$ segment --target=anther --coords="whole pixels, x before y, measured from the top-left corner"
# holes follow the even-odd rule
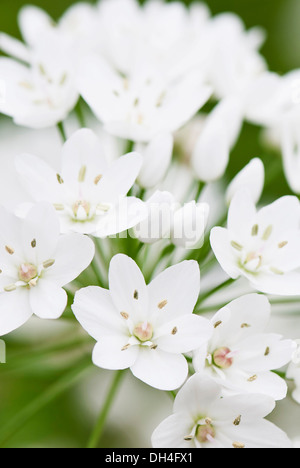
[[[97,185],[98,185],[98,184],[102,178],[103,177],[100,173],[99,176],[98,174],[94,180],[94,184]]]
[[[172,335],[176,335],[178,331],[177,327],[174,327],[171,333]]]
[[[244,323],[240,325],[242,326],[241,327],[242,329],[246,328],[250,328],[252,326],[250,324]]]
[[[187,435],[189,436],[185,436],[184,439],[186,441],[191,441],[195,438],[191,435]]]
[[[281,249],[285,247],[288,243],[288,241],[284,241],[278,244],[278,248]]]
[[[244,444],[240,442],[233,442],[232,447],[233,445],[233,449],[234,448],[240,449],[245,448],[245,444]]]
[[[59,184],[63,184],[64,182],[61,176],[59,175],[61,174],[56,174],[57,180]]]
[[[9,292],[15,291],[17,288],[15,284],[14,284],[4,287],[4,291]]]
[[[83,182],[84,182],[86,174],[87,167],[86,166],[82,166],[80,169],[78,177],[78,182],[82,183]]]
[[[161,309],[162,309],[166,306],[168,302],[167,300],[165,300],[161,301],[158,305],[158,308]]]
[[[257,375],[254,375],[250,377],[247,381],[249,382],[253,382],[257,380]]]
[[[11,255],[13,255],[15,251],[14,250],[12,247],[6,245],[5,248],[6,251]]]
[[[138,300],[139,296],[138,292],[139,291],[135,290],[133,296],[135,300]]]
[[[273,230],[273,226],[271,225],[269,225],[266,229],[263,234],[262,239],[266,241],[270,238],[271,235]]]
[[[214,327],[215,329],[221,325],[222,323],[222,321],[217,321],[214,325]]]
[[[233,423],[235,426],[239,426],[241,422],[241,415],[239,415],[233,422]]]
[[[121,312],[120,315],[126,320],[130,319],[129,318],[129,314],[125,312]]]
[[[268,356],[270,353],[270,349],[268,346],[265,351],[264,356]]]
[[[36,239],[33,239],[31,243],[31,247],[34,248],[35,248],[37,244]]]
[[[48,260],[44,262],[43,261],[43,266],[45,269],[49,268],[54,265],[55,261],[54,259],[50,259]]]
[[[251,231],[252,236],[256,236],[258,235],[259,227],[256,223],[252,228],[252,233]]]
[[[241,251],[243,250],[243,246],[242,246],[238,243],[234,241],[231,241],[231,246],[236,250]]]
[[[129,344],[125,345],[121,350],[122,351],[124,351],[130,348],[131,345]]]

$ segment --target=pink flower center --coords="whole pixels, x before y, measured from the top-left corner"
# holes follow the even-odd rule
[[[141,322],[135,327],[133,332],[134,336],[140,340],[142,342],[146,342],[151,340],[153,335],[153,328],[151,324],[147,322]]]
[[[19,268],[18,273],[20,281],[22,281],[28,283],[37,276],[38,272],[36,267],[32,264],[28,263],[23,263]]]
[[[226,347],[222,347],[218,349],[213,353],[213,361],[216,366],[222,369],[226,369],[230,368],[233,363],[233,359],[231,356],[231,350]]]

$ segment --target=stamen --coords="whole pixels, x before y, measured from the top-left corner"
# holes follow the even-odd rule
[[[43,65],[41,63],[38,65],[40,73],[45,76],[46,76],[46,71]]]
[[[59,175],[61,174],[56,174],[57,180],[59,184],[63,184],[64,182],[61,176]]]
[[[235,249],[239,251],[242,251],[243,250],[243,246],[242,246],[238,243],[234,241],[231,241],[231,246]]]
[[[62,86],[64,85],[67,79],[68,75],[66,72],[62,75],[60,82],[58,83]]]
[[[55,204],[53,205],[55,209],[55,210],[60,211],[64,211],[64,205],[62,204]]]
[[[211,425],[212,423],[212,419],[211,418],[207,418],[206,417],[205,422],[207,425]]]
[[[185,441],[192,441],[194,438],[194,436],[190,435],[186,436],[184,438]]]
[[[158,304],[158,308],[161,309],[162,309],[167,305],[168,301],[166,300],[164,300]]]
[[[259,227],[256,223],[252,228],[252,236],[256,236],[258,235]]]
[[[241,422],[241,415],[240,415],[234,420],[233,424],[236,426],[239,426]]]
[[[268,356],[270,353],[270,349],[268,346],[265,351],[264,356]]]
[[[122,351],[124,351],[130,348],[131,345],[128,343],[128,344],[124,346],[121,350]]]
[[[239,449],[244,448],[245,448],[245,444],[244,444],[240,442],[233,442],[232,446],[235,448]]]
[[[244,323],[242,324],[241,325],[242,330],[244,328],[249,328],[252,326],[250,324]]]
[[[269,225],[264,232],[264,233],[262,237],[262,241],[263,240],[267,241],[270,237],[272,233],[273,230],[273,226],[271,225]]]
[[[17,288],[15,284],[14,284],[4,287],[4,291],[9,292],[15,291]]]
[[[284,275],[284,272],[280,270],[275,267],[270,267],[270,271],[277,275],[282,275],[280,276]]]
[[[37,244],[36,239],[33,239],[31,243],[31,247],[34,248],[35,248]]]
[[[86,166],[82,166],[79,172],[78,178],[78,182],[83,183],[85,178],[86,174],[87,167]]]
[[[158,347],[158,345],[156,344],[152,344],[150,347],[151,350],[156,350]]]
[[[139,296],[138,292],[139,291],[135,290],[133,296],[135,300],[138,300]]]
[[[221,325],[222,323],[222,321],[217,321],[214,325],[214,327],[215,329]]]
[[[134,101],[134,105],[133,103],[134,107],[137,107],[139,104],[139,100],[140,102],[139,98],[136,98]]]
[[[97,185],[98,185],[98,184],[102,178],[103,177],[100,173],[94,180],[94,184]]]
[[[43,263],[43,267],[46,269],[49,268],[54,265],[55,261],[54,259],[50,259],[48,260]]]
[[[278,248],[281,249],[285,247],[288,243],[288,241],[284,241],[278,244]]]
[[[36,287],[38,280],[38,278],[36,278],[32,279],[31,282],[30,280],[28,284],[30,285],[28,286],[35,287]]]
[[[174,327],[171,333],[172,335],[176,335],[178,331],[177,327]]]
[[[98,209],[96,210],[100,210],[105,212],[109,211],[110,207],[109,205],[102,204],[98,204],[96,208]]]
[[[12,247],[6,245],[5,248],[6,251],[11,255],[13,255],[15,251],[14,250]]]
[[[249,382],[253,382],[257,380],[257,375],[254,375],[247,380]]]
[[[126,320],[130,319],[129,318],[129,314],[125,312],[121,312],[120,315]]]

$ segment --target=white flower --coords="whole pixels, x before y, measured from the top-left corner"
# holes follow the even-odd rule
[[[300,266],[300,233],[299,229],[300,217],[300,211],[299,200],[295,197],[286,196],[263,208],[257,212],[250,193],[242,190],[235,195],[229,208],[227,228],[216,227],[211,230],[211,246],[222,268],[230,277],[235,279],[241,276],[246,277],[254,288],[262,292],[277,295],[300,295],[300,275],[297,270]]]
[[[241,105],[238,99],[229,97],[220,102],[208,116],[203,129],[195,145],[192,155],[192,165],[198,179],[202,181],[210,182],[221,178],[224,174],[228,164],[231,150],[235,144],[240,134],[243,118],[241,110]]]
[[[55,319],[61,316],[67,304],[67,293],[61,288],[76,278],[82,271],[88,267],[94,256],[94,243],[87,237],[79,234],[59,235],[59,220],[52,205],[41,203],[34,206],[23,221],[3,208],[0,208],[1,223],[0,242],[0,302],[1,312],[0,335],[6,334],[21,326],[34,314],[41,318],[48,319]]]
[[[135,236],[143,242],[151,244],[163,239],[169,239],[175,245],[179,247],[195,249],[200,247],[203,241],[205,229],[207,225],[209,212],[209,206],[205,203],[197,203],[194,201],[187,203],[182,206],[176,202],[174,196],[170,193],[157,191],[147,200],[146,205],[148,209],[148,217],[146,218],[134,228]]]
[[[283,163],[285,175],[288,183],[292,191],[297,194],[300,194],[300,139],[299,132],[300,112],[299,115],[299,119],[297,119],[293,122],[285,122],[282,126],[280,135],[281,137],[281,143],[283,159]]]
[[[247,88],[256,78],[264,73],[267,67],[264,58],[257,52],[264,42],[265,36],[264,32],[259,28],[253,28],[247,31],[241,19],[236,15],[229,13],[225,13],[217,16],[210,21],[210,34],[208,38],[210,42],[211,58],[209,75],[210,81],[213,85],[216,95],[220,98],[234,95],[242,97]]]
[[[174,82],[167,81],[160,73],[141,67],[131,76],[123,76],[100,57],[96,55],[90,55],[83,60],[80,68],[78,80],[80,93],[108,132],[125,139],[143,142],[148,142],[160,132],[173,132],[185,124],[204,105],[211,95],[211,88],[203,84],[202,72],[193,72]]]
[[[296,340],[294,345],[298,347],[297,348],[294,353],[292,360],[292,361],[289,366],[286,375],[287,379],[291,379],[294,380],[295,387],[292,393],[292,396],[295,401],[300,404],[300,340]]]
[[[75,79],[76,48],[72,43],[65,42],[48,23],[46,14],[40,12],[38,22],[32,17],[30,23],[22,20],[20,24],[23,36],[27,42],[26,45],[4,34],[0,34],[0,49],[17,59],[1,57],[0,62],[0,78],[5,84],[5,98],[0,103],[0,111],[5,114],[11,116],[17,124],[33,128],[43,128],[52,126],[65,119],[77,102],[79,96]]]
[[[208,344],[195,352],[193,362],[196,372],[204,373],[214,378],[222,385],[228,387],[229,391],[235,393],[260,393],[268,395],[277,400],[285,398],[287,391],[287,386],[284,380],[271,371],[279,369],[289,363],[295,350],[295,343],[291,340],[282,340],[280,335],[264,332],[269,321],[271,311],[269,302],[265,296],[257,294],[251,294],[239,298],[221,309],[211,320],[215,332]]]
[[[285,433],[264,418],[273,411],[275,405],[273,399],[264,395],[241,394],[233,396],[222,396],[222,386],[218,385],[214,380],[196,373],[187,382],[177,395],[174,404],[173,414],[162,422],[155,430],[152,436],[152,444],[154,448],[183,448],[187,449],[198,448],[291,448],[291,443]]]
[[[81,324],[97,342],[93,354],[93,361],[97,366],[108,369],[124,369],[129,368],[136,377],[153,387],[164,390],[170,390],[180,387],[186,379],[188,372],[187,362],[182,354],[194,350],[199,340],[205,342],[210,338],[212,331],[209,321],[192,314],[199,294],[200,284],[199,265],[193,261],[181,263],[166,270],[158,276],[147,286],[140,270],[132,259],[124,255],[117,255],[111,261],[109,273],[110,291],[97,287],[88,287],[76,293],[73,309],[75,315]]]
[[[258,158],[254,158],[243,168],[231,182],[228,187],[226,193],[226,201],[229,206],[235,194],[240,190],[246,188],[251,193],[254,204],[257,204],[260,198],[263,191],[265,174],[263,162]]]
[[[134,226],[147,215],[143,202],[133,197],[125,197],[134,183],[142,164],[142,157],[135,153],[128,154],[108,165],[100,142],[94,133],[88,129],[80,129],[74,133],[64,145],[62,151],[62,170],[58,173],[39,158],[29,155],[22,155],[16,158],[16,168],[25,187],[35,201],[47,201],[53,204],[60,216],[62,232],[75,231],[87,234],[93,234],[98,237],[104,237],[122,232]]]
[[[98,26],[98,36],[100,44],[99,52],[118,70],[123,74],[129,75],[138,67],[147,65],[151,69],[161,70],[168,78],[176,78],[192,69],[205,67],[209,53],[206,43],[206,31],[210,14],[206,5],[197,3],[188,8],[178,2],[167,3],[163,1],[156,0],[147,2],[141,7],[137,0],[100,0],[98,9],[99,13],[97,18]]]
[[[170,165],[172,157],[174,141],[172,134],[167,133],[163,134],[160,133],[149,142],[148,146],[141,143],[135,145],[135,151],[143,156],[143,165],[137,180],[140,186],[147,189],[151,188],[158,184],[164,177]]]

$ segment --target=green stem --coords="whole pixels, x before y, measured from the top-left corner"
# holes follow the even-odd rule
[[[207,299],[219,291],[232,284],[235,280],[231,278],[229,278],[229,279],[222,283],[211,290],[207,292],[202,295],[200,295],[198,300],[197,305],[198,306]]]
[[[122,369],[116,372],[106,398],[104,404],[102,408],[97,422],[91,435],[87,448],[97,448],[101,437],[106,420],[112,405],[123,376],[125,372]]]
[[[63,123],[64,122],[60,122],[57,124],[57,128],[58,130],[60,135],[63,142],[64,144],[67,140],[67,138]]]
[[[78,382],[78,381],[88,370],[92,368],[92,364],[90,364],[90,360],[85,359],[79,366],[72,370],[57,381],[52,386],[48,387],[46,391],[40,395],[32,402],[19,411],[17,415],[11,419],[10,419],[8,423],[1,426],[0,435],[0,447],[4,448],[12,437],[33,417],[44,407],[49,404]]]

